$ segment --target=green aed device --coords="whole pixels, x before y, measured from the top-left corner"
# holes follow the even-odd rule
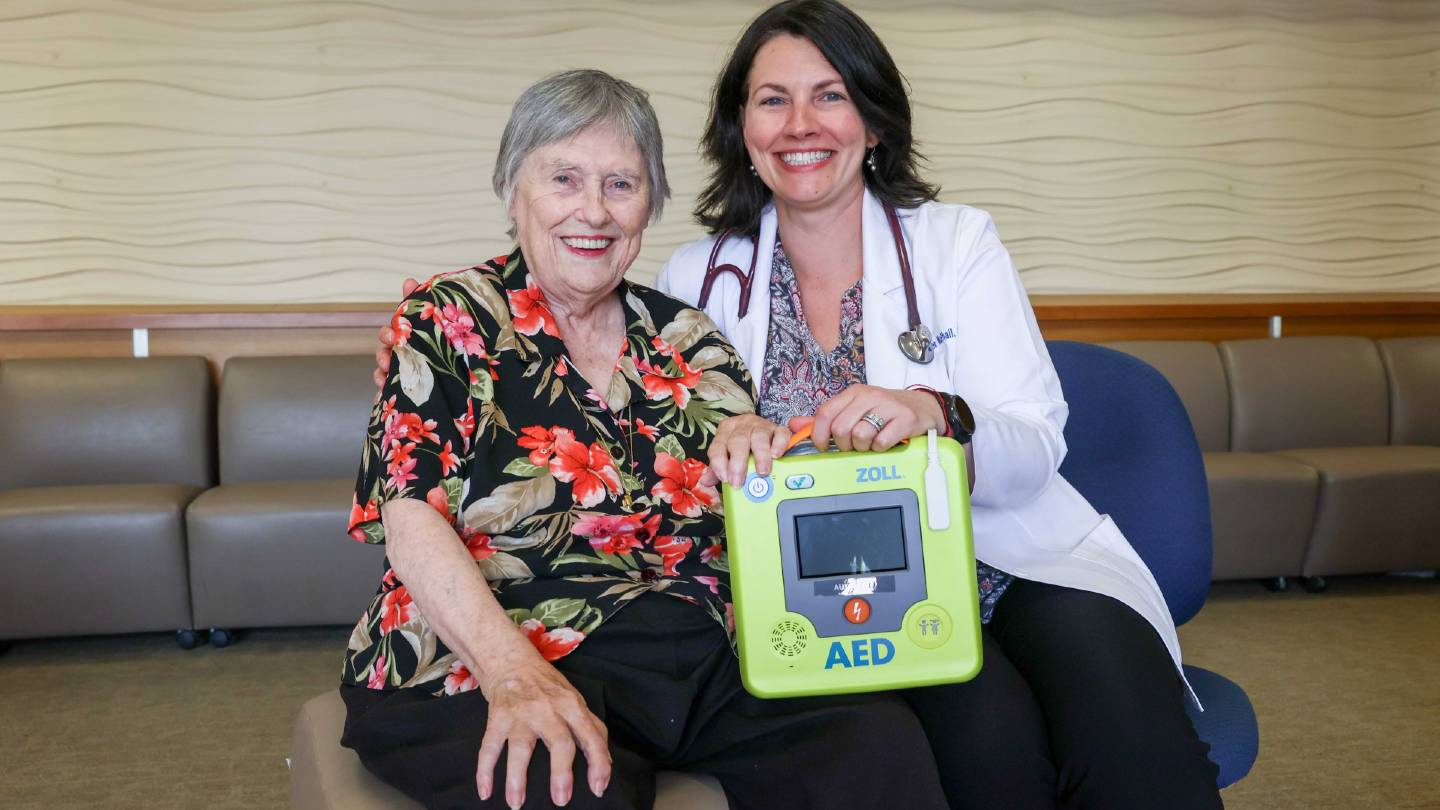
[[[931,434],[881,452],[819,452],[807,441],[774,462],[771,476],[756,475],[753,460],[743,487],[723,487],[728,552],[742,682],[749,693],[764,698],[867,692],[966,681],[976,676],[982,664],[977,584],[964,453],[958,442]]]

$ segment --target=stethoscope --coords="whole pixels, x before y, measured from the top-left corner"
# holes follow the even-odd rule
[[[897,339],[900,350],[911,361],[921,364],[929,364],[934,358],[931,331],[920,320],[913,278],[903,236],[898,217],[893,206],[886,204],[884,208],[899,261],[907,306],[910,329],[899,334]],[[727,229],[720,234],[710,254],[698,304],[699,308],[704,309],[708,301],[714,281],[725,273],[734,273],[740,286],[739,310],[741,320],[747,315],[759,250],[759,238],[752,239],[752,254],[749,272],[744,274],[737,265],[728,263],[716,266],[723,245],[735,229]]]

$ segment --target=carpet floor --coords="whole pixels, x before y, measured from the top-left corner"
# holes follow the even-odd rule
[[[167,635],[17,641],[0,656],[0,719],[9,730],[0,772],[0,808],[280,808],[288,803],[287,753],[293,720],[303,701],[337,684],[345,627],[248,631],[230,648],[181,651]],[[1227,808],[1440,808],[1440,584],[1433,580],[1379,577],[1336,579],[1327,593],[1269,593],[1249,582],[1216,585],[1203,612],[1180,632],[1190,662],[1216,670],[1246,687],[1256,706],[1261,726],[1261,754],[1249,778],[1223,792]]]

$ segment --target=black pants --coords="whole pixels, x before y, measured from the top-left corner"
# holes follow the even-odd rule
[[[666,595],[646,594],[604,624],[571,654],[555,663],[608,728],[613,774],[605,796],[597,800],[588,790],[582,754],[577,753],[572,808],[650,808],[654,800],[654,772],[661,768],[712,774],[722,783],[733,809],[832,808],[930,810],[947,806],[920,722],[902,699],[890,693],[781,700],[754,699],[740,687],[738,666],[722,629],[703,611]],[[357,687],[340,687],[348,712],[342,744],[356,750],[368,770],[433,808],[504,808],[504,755],[497,768],[493,798],[481,803],[475,785],[476,761],[488,710],[479,690],[439,699],[407,690],[384,692]],[[530,760],[525,808],[550,807],[548,754],[541,745]]]
[[[998,602],[991,622],[983,629],[984,664],[978,677],[967,683],[912,690],[903,693],[925,725],[952,808],[1084,808],[1094,810],[1221,808],[1216,772],[1184,709],[1183,688],[1169,653],[1150,624],[1123,603],[1102,595],[1018,579]]]

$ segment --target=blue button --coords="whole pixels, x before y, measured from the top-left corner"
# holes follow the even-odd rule
[[[814,483],[813,475],[805,474],[798,474],[789,476],[784,480],[787,488],[793,490],[809,489],[813,487]]]

